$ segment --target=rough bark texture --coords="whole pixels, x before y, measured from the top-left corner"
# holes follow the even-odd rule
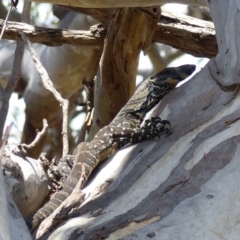
[[[132,7],[137,7],[141,6],[142,7],[146,7],[165,4],[166,3],[180,3],[189,5],[202,6],[208,6],[208,1],[206,0],[147,0],[149,1],[143,0],[136,0],[130,1],[126,0],[118,1],[106,0],[96,1],[80,0],[76,1],[70,0],[64,1],[66,0],[49,0],[46,2],[52,3],[64,5],[68,5],[77,7],[92,8],[105,8]],[[45,2],[47,1],[45,0],[37,0],[34,2]]]
[[[173,14],[165,11],[161,18],[157,29],[154,34],[153,40],[155,41],[159,38],[159,42],[169,45],[175,48],[179,49],[183,52],[190,54],[197,57],[206,57],[210,58],[216,56],[218,48],[215,36],[215,31],[212,22],[205,21],[194,18],[181,14]]]
[[[3,36],[5,39],[22,41],[21,36],[19,32],[23,31],[32,42],[39,43],[51,46],[59,46],[66,43],[68,44],[72,44],[86,46],[86,45],[90,46],[94,45],[95,46],[102,46],[104,38],[106,33],[105,29],[100,28],[99,32],[97,29],[93,29],[93,33],[92,31],[59,29],[47,28],[34,26],[18,22],[11,22],[9,21],[6,28],[5,32]],[[3,24],[4,20],[0,20],[0,29],[2,29]]]
[[[162,12],[160,20],[153,36],[153,41],[156,42],[167,44],[183,51],[199,57],[214,57],[217,53],[217,45],[215,37],[215,32],[213,24],[210,22],[192,18],[181,14],[170,13],[166,12]],[[9,22],[5,31],[3,38],[17,40],[22,40],[19,31],[23,31],[28,36],[31,41],[52,46],[58,46],[65,43],[70,44],[86,46],[102,46],[106,33],[106,29],[102,27],[95,28],[93,27],[91,31],[87,31],[43,28],[20,23],[15,23]],[[103,18],[102,22],[109,22],[109,16],[104,13],[106,12],[100,12],[99,16]],[[0,20],[0,29],[4,21]]]
[[[138,66],[138,61],[141,50],[146,50],[151,47],[152,39],[153,34],[157,25],[158,20],[160,16],[159,8],[152,7],[154,8],[145,8],[144,11],[136,8],[125,8],[117,10],[115,17],[111,22],[108,28],[108,33],[106,37],[103,53],[100,63],[100,67],[95,85],[93,122],[91,128],[88,139],[92,139],[98,130],[109,124],[119,111],[123,107],[133,94],[135,90],[136,80],[135,82]]]

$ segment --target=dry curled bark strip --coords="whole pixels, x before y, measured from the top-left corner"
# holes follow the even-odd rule
[[[63,137],[63,150],[62,155],[63,157],[68,154],[69,150],[68,141],[68,111],[69,101],[66,99],[62,98],[62,97],[58,91],[56,90],[45,69],[42,65],[34,49],[32,48],[31,43],[24,33],[20,33],[29,50],[31,54],[36,67],[36,69],[40,75],[44,86],[48,91],[52,92],[54,96],[61,105],[63,114],[63,121],[62,125],[63,133],[62,131]]]

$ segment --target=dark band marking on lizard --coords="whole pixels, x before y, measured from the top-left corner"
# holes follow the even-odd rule
[[[192,74],[195,70],[195,65],[183,65],[175,68],[167,68],[160,72],[151,76],[140,86],[132,97],[110,124],[99,131],[91,142],[83,142],[78,145],[73,154],[74,161],[73,168],[63,186],[62,190],[54,194],[50,201],[37,211],[36,214],[29,216],[26,221],[29,227],[32,230],[37,226],[57,208],[72,192],[78,182],[82,181],[81,189],[88,179],[94,168],[102,161],[113,155],[121,147],[129,143],[137,143],[145,140],[154,138],[162,133],[171,134],[172,131],[169,120],[162,120],[158,117],[154,117],[150,120],[146,120],[142,127],[141,124],[145,116],[170,90],[174,89],[179,82]]]

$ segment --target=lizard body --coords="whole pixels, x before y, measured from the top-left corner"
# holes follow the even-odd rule
[[[146,120],[145,125],[141,126],[142,123],[145,116],[171,89],[175,88],[178,83],[193,73],[195,69],[195,65],[184,65],[174,68],[167,68],[160,72],[150,77],[140,86],[132,97],[124,107],[120,111],[110,124],[99,131],[91,142],[83,142],[78,145],[73,154],[74,160],[73,168],[63,186],[62,190],[54,194],[50,201],[37,211],[38,212],[26,220],[30,229],[34,229],[42,221],[47,217],[71,194],[77,183],[81,181],[81,189],[88,179],[93,169],[102,161],[113,155],[118,149],[130,142],[135,143],[154,138],[163,132],[170,133],[172,129],[166,126],[171,124],[166,120],[161,120],[160,118],[156,117],[151,120]]]

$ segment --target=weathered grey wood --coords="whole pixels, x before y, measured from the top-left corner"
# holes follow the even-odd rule
[[[36,0],[33,2],[45,2],[64,5],[89,8],[103,8],[132,7],[140,7],[138,6],[145,7],[159,5],[161,5],[167,3],[178,3],[190,5],[204,6],[208,6],[208,1],[206,0],[150,0],[146,1],[144,0],[134,0],[130,1],[126,0],[117,1],[107,0],[96,1],[80,0],[76,1],[70,0]]]
[[[22,41],[21,36],[19,32],[21,31],[25,33],[29,39],[33,42],[40,43],[51,46],[59,46],[66,43],[71,44],[86,46],[84,45],[93,46],[91,45],[97,46],[101,46],[103,42],[105,35],[105,29],[103,29],[94,34],[93,32],[89,31],[76,30],[58,29],[53,29],[34,26],[23,23],[17,22],[11,22],[9,21],[6,28],[4,33],[3,38],[7,39],[12,40]],[[0,20],[0,31],[2,28],[4,20]]]
[[[6,183],[6,174],[10,174],[10,172],[6,173],[7,169],[3,170],[4,166],[2,166],[6,153],[6,150],[5,152],[2,156],[2,152],[0,148],[0,207],[1,211],[0,220],[0,239],[3,240],[30,240],[32,239],[30,235],[24,220],[15,203],[12,199],[9,193],[11,192],[14,196],[19,189],[17,186],[17,179],[15,179],[12,175],[12,186],[8,186]],[[19,198],[21,194],[19,191],[18,196]],[[15,183],[15,188],[13,187],[14,185]],[[13,170],[12,174],[15,171]],[[4,174],[5,176],[3,176],[3,172]]]
[[[3,240],[3,239],[10,240],[9,223],[8,217],[7,204],[5,188],[3,175],[1,170],[0,173],[0,208],[2,209],[0,219],[1,230],[0,233],[0,239]],[[1,168],[1,164],[0,166]]]
[[[75,46],[66,44],[56,47],[51,47],[34,43],[34,48],[38,55],[43,65],[46,69],[57,90],[66,98],[70,99],[70,113],[74,107],[82,87],[82,80],[91,81],[96,74],[102,50],[102,46]],[[42,119],[46,118],[52,131],[52,136],[49,138],[54,138],[54,145],[51,152],[60,157],[62,150],[61,148],[62,144],[61,137],[62,117],[61,108],[53,95],[44,88],[40,76],[36,70],[30,53],[27,49],[24,54],[22,65],[22,78],[28,83],[24,93],[24,98],[26,105],[26,120],[23,134],[22,141],[29,144],[35,137],[37,129],[42,129]],[[12,69],[12,66],[15,42],[7,42],[3,40],[0,46],[0,81],[7,80]],[[65,27],[83,29],[89,29],[89,26],[95,22],[89,22],[88,17],[70,11],[61,22],[60,28]],[[31,156],[37,158],[42,149],[46,137],[31,151]],[[70,141],[71,147],[74,141]],[[17,25],[19,23],[12,23]],[[34,28],[30,26],[27,27]]]
[[[214,57],[218,52],[213,23],[186,16],[182,14],[170,13],[163,10],[160,21],[154,34],[153,41],[170,45],[187,53],[200,57]],[[71,44],[85,46],[102,46],[106,33],[106,29],[102,27],[98,28],[92,28],[92,31],[85,31],[65,29],[55,29],[43,28],[15,22],[8,22],[8,24],[3,37],[7,39],[22,40],[19,31],[23,31],[31,41],[52,46],[59,46],[63,44]],[[0,20],[0,30],[3,23],[3,20]]]
[[[4,178],[6,190],[8,195],[12,197],[16,204],[23,217],[27,216],[31,213],[37,210],[43,203],[50,192],[50,181],[47,177],[45,172],[41,161],[24,156],[19,147],[14,144],[12,144],[5,147],[1,161],[5,174]]]

